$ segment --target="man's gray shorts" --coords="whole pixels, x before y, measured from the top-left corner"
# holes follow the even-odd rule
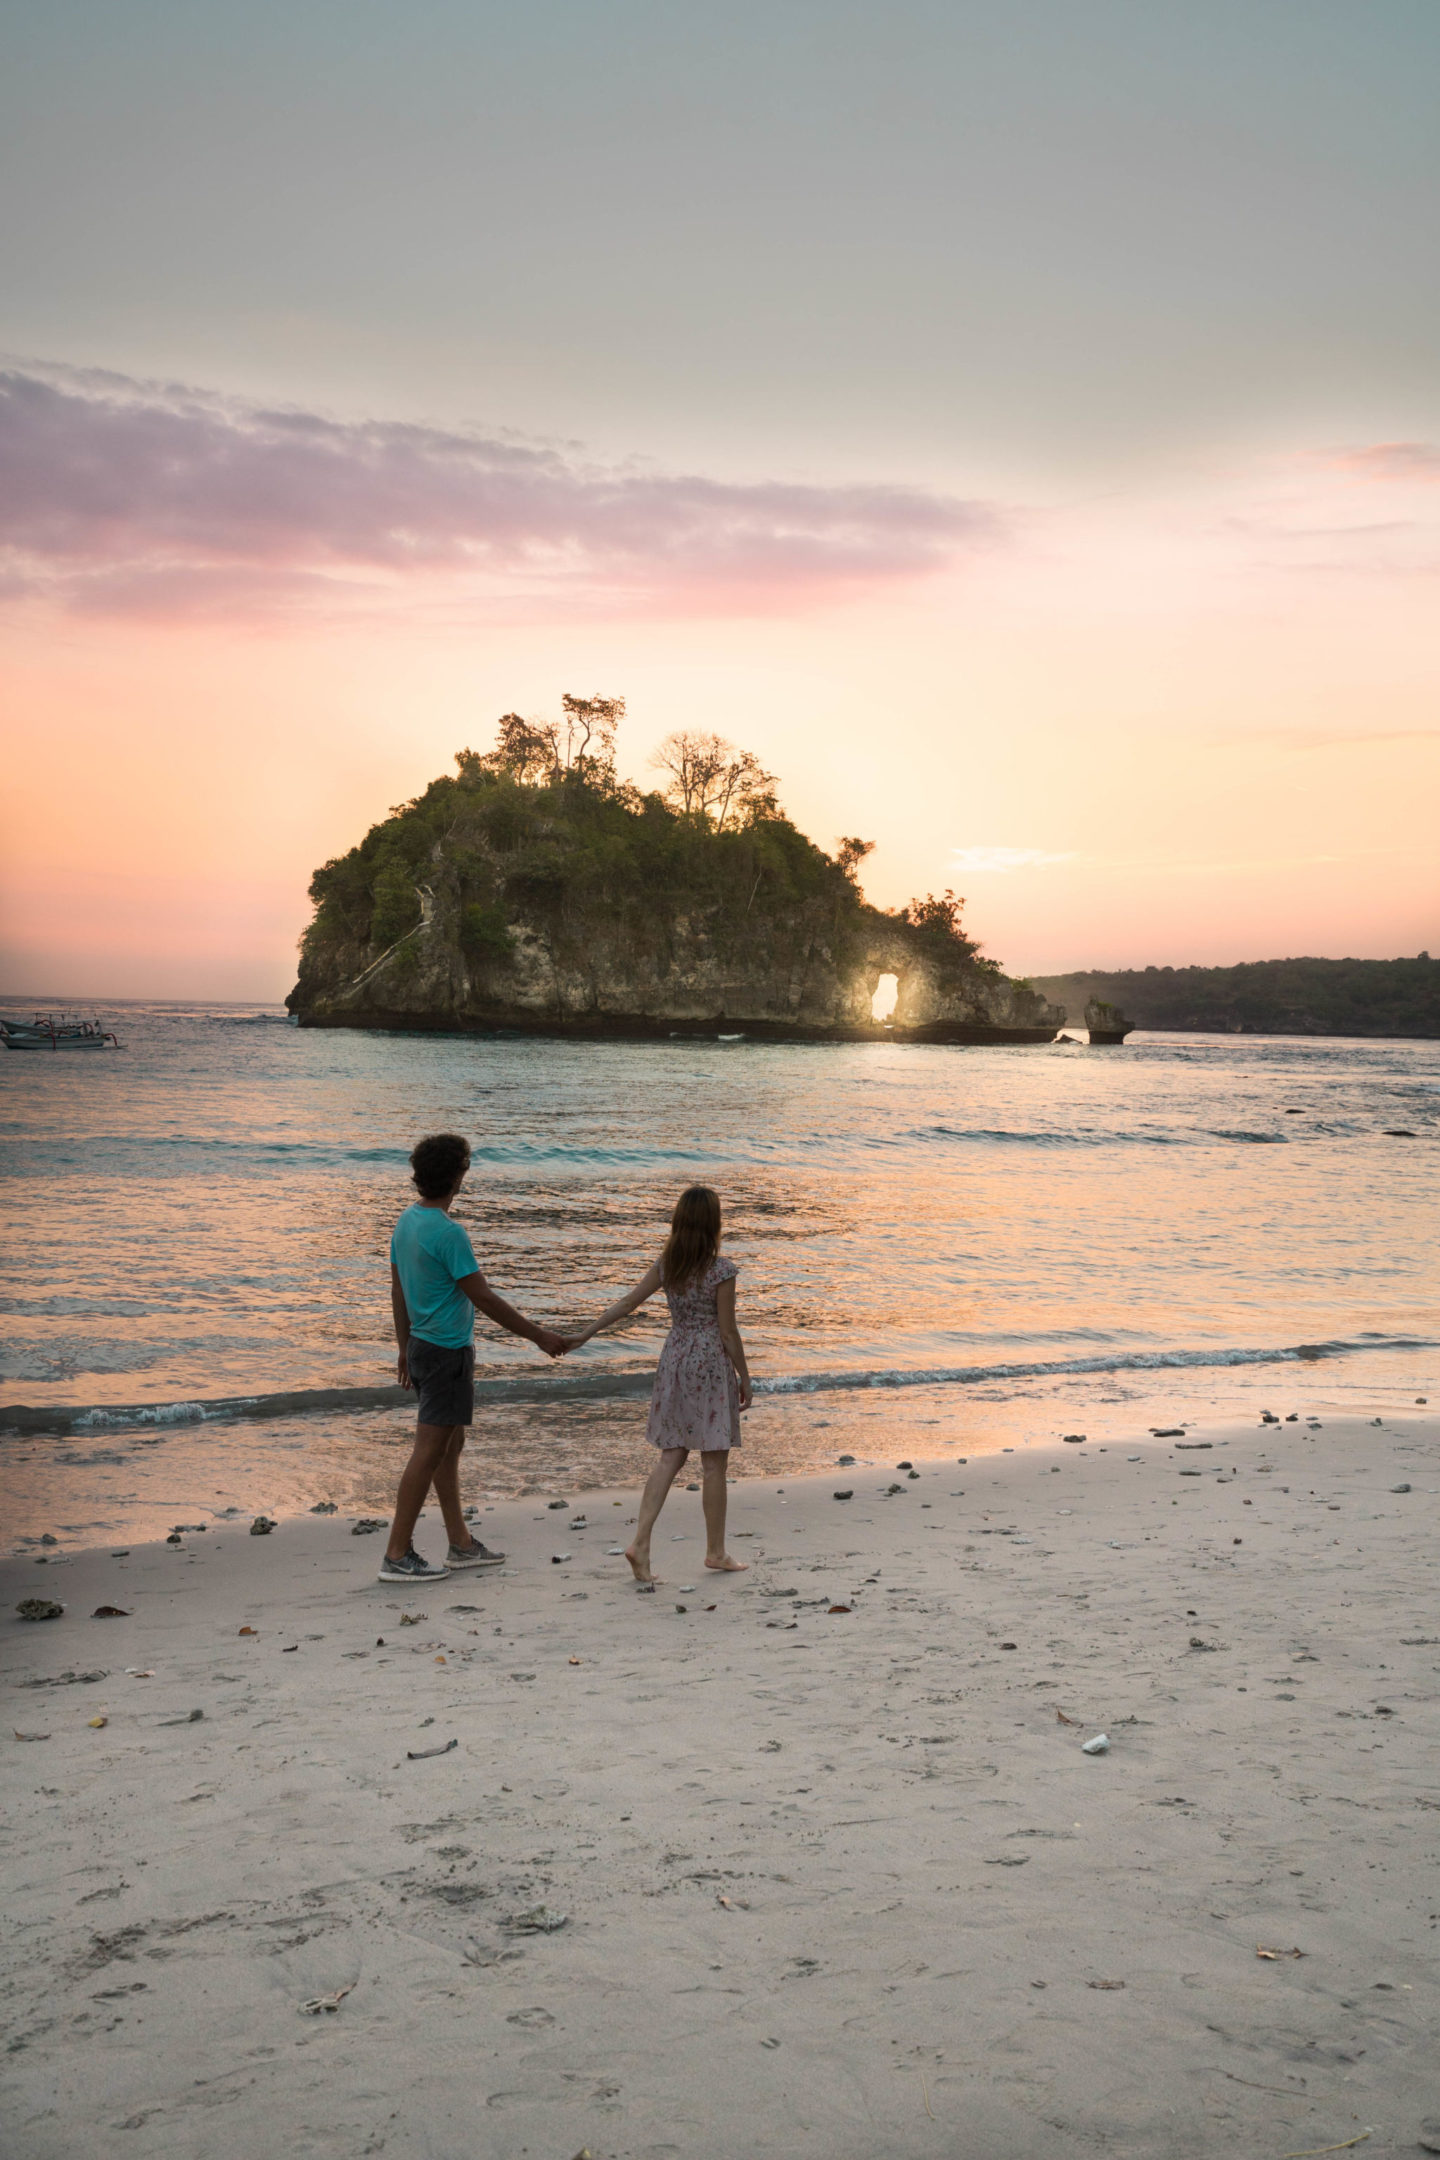
[[[440,1347],[413,1335],[409,1341],[407,1355],[411,1382],[418,1392],[418,1423],[439,1426],[468,1426],[474,1422],[474,1345],[457,1348]]]

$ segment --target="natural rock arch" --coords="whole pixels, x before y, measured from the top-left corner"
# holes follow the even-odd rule
[[[897,1002],[887,1024],[901,1028],[927,1025],[936,1018],[939,1001],[932,971],[915,949],[913,937],[900,928],[879,925],[868,938],[851,995],[853,1024],[881,1026],[873,1017],[873,1000],[882,975],[894,975],[897,980]]]

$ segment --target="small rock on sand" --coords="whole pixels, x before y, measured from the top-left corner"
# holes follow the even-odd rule
[[[513,1934],[531,1934],[556,1932],[568,1924],[568,1915],[541,1904],[505,1918],[501,1923],[506,1932]]]

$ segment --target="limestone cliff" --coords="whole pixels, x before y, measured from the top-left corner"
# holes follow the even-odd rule
[[[738,1031],[775,1037],[1033,1041],[1051,1039],[1065,1012],[1001,973],[960,930],[955,902],[931,900],[895,916],[866,905],[849,865],[819,850],[768,802],[729,830],[621,784],[605,769],[557,770],[535,783],[466,751],[457,777],[440,779],[314,877],[315,918],[303,942],[299,981],[287,1002],[303,1024],[445,1030],[508,1027],[571,1034],[653,1034]],[[883,973],[897,976],[900,996],[889,1028],[873,1022],[870,1001]]]

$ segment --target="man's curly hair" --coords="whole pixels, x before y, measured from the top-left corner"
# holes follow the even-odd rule
[[[423,1199],[432,1200],[444,1198],[454,1190],[470,1165],[471,1153],[468,1141],[461,1135],[447,1132],[425,1136],[417,1143],[410,1156],[414,1184]]]

